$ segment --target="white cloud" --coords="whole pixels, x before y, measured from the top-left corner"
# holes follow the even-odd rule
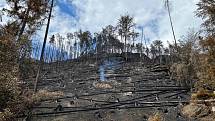
[[[167,11],[164,7],[164,3],[163,0],[82,0],[72,0],[71,2],[76,5],[79,10],[80,21],[79,22],[81,29],[87,29],[93,32],[100,31],[102,27],[111,24],[115,25],[119,16],[128,13],[134,17],[137,24],[144,26],[144,34],[152,40],[161,39],[165,44],[167,40],[172,41],[173,39],[170,25]],[[178,39],[187,32],[188,28],[196,28],[198,29],[201,22],[198,18],[196,18],[194,12],[197,6],[195,5],[199,0],[173,0],[169,2],[171,2],[172,8],[171,12],[173,20],[174,27],[176,34],[177,39]],[[157,28],[155,32],[153,27],[149,25],[153,21],[154,21]]]
[[[109,24],[116,25],[118,18],[122,15],[127,13],[135,18],[135,22],[139,25],[144,26],[144,33],[146,37],[152,40],[158,39],[162,40],[166,44],[166,40],[173,41],[173,39],[167,11],[164,7],[164,0],[63,0],[69,3],[67,5],[74,5],[77,9],[76,11],[79,19],[76,19],[70,15],[63,12],[57,5],[54,9],[54,14],[53,12],[54,17],[51,21],[50,34],[60,33],[64,35],[68,32],[72,32],[76,31],[81,28],[82,29],[91,31],[92,33],[100,31],[102,28]],[[188,28],[194,28],[199,29],[201,22],[201,20],[196,17],[194,12],[198,6],[194,5],[200,0],[170,0],[172,6],[172,10],[171,12],[175,31],[177,39],[178,39],[187,32]],[[37,33],[41,37],[41,41],[44,36],[45,26]],[[0,3],[0,7],[4,6],[5,2],[1,0]]]

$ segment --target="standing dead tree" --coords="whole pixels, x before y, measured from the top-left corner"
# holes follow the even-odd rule
[[[175,47],[177,47],[177,43],[174,29],[172,18],[170,11],[170,5],[169,0],[165,0],[165,6],[168,11],[168,14],[171,26],[172,32],[174,39]]]
[[[51,3],[50,11],[48,19],[48,21],[45,34],[44,40],[41,53],[39,65],[37,74],[34,86],[34,92],[38,91],[37,90],[37,86],[40,74],[41,69],[42,69],[44,54],[46,44],[48,33],[50,22],[51,17],[52,13],[53,6],[54,4],[54,0],[52,0]]]

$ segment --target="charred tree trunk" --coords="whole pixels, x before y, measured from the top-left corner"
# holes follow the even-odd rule
[[[35,82],[34,87],[34,92],[38,91],[37,90],[37,86],[40,74],[40,72],[42,68],[43,64],[44,54],[46,44],[48,33],[50,22],[51,17],[52,13],[53,6],[54,4],[54,0],[52,0],[51,5],[50,11],[48,19],[48,21],[45,34],[44,40],[41,53],[39,64],[38,70]]]
[[[169,0],[167,0],[166,3],[167,8],[170,22],[173,36],[174,38],[175,47],[177,47],[177,43],[174,29],[171,15],[170,13]]]

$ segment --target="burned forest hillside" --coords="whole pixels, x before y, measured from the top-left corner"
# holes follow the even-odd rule
[[[86,120],[121,120],[119,121],[128,120],[147,120],[154,112],[158,111],[162,113],[163,117],[169,121],[176,120],[182,120],[186,121],[186,117],[182,117],[180,113],[180,103],[187,104],[190,98],[190,87],[181,85],[175,80],[170,79],[169,68],[164,65],[157,65],[140,62],[126,62],[123,58],[109,57],[98,63],[81,62],[65,61],[67,62],[52,63],[45,65],[43,71],[44,74],[38,84],[38,89],[42,90],[43,89],[51,91],[60,91],[64,93],[64,96],[53,100],[47,100],[40,102],[40,105],[34,107],[32,111],[33,120],[39,120],[41,119],[50,120],[58,119],[79,121]],[[59,105],[63,107],[58,109]],[[49,118],[45,116],[50,115]]]
[[[86,0],[82,1],[78,0],[0,0],[0,121],[214,121],[215,117],[215,11],[215,0],[195,0],[191,1],[169,0],[158,1],[138,0],[129,1],[121,0]]]

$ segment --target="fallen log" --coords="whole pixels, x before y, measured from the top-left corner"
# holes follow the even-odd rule
[[[188,90],[184,90],[186,91],[182,91],[175,94],[168,96],[163,97],[166,98],[170,98],[174,96],[176,96],[180,94],[182,94],[188,92]]]
[[[166,105],[159,105],[153,106],[155,105],[145,106],[133,106],[117,107],[118,106],[110,107],[94,108],[83,109],[75,110],[70,110],[64,111],[54,112],[38,113],[32,114],[33,118],[35,116],[45,116],[49,115],[49,116],[51,115],[56,116],[58,114],[66,114],[78,112],[86,112],[90,111],[103,110],[119,109],[138,109],[142,108],[141,109],[145,108],[149,108],[162,107],[168,107],[172,106],[174,107],[178,105],[179,104],[170,104]],[[17,118],[25,117],[27,115],[21,115],[23,116],[18,116]]]

